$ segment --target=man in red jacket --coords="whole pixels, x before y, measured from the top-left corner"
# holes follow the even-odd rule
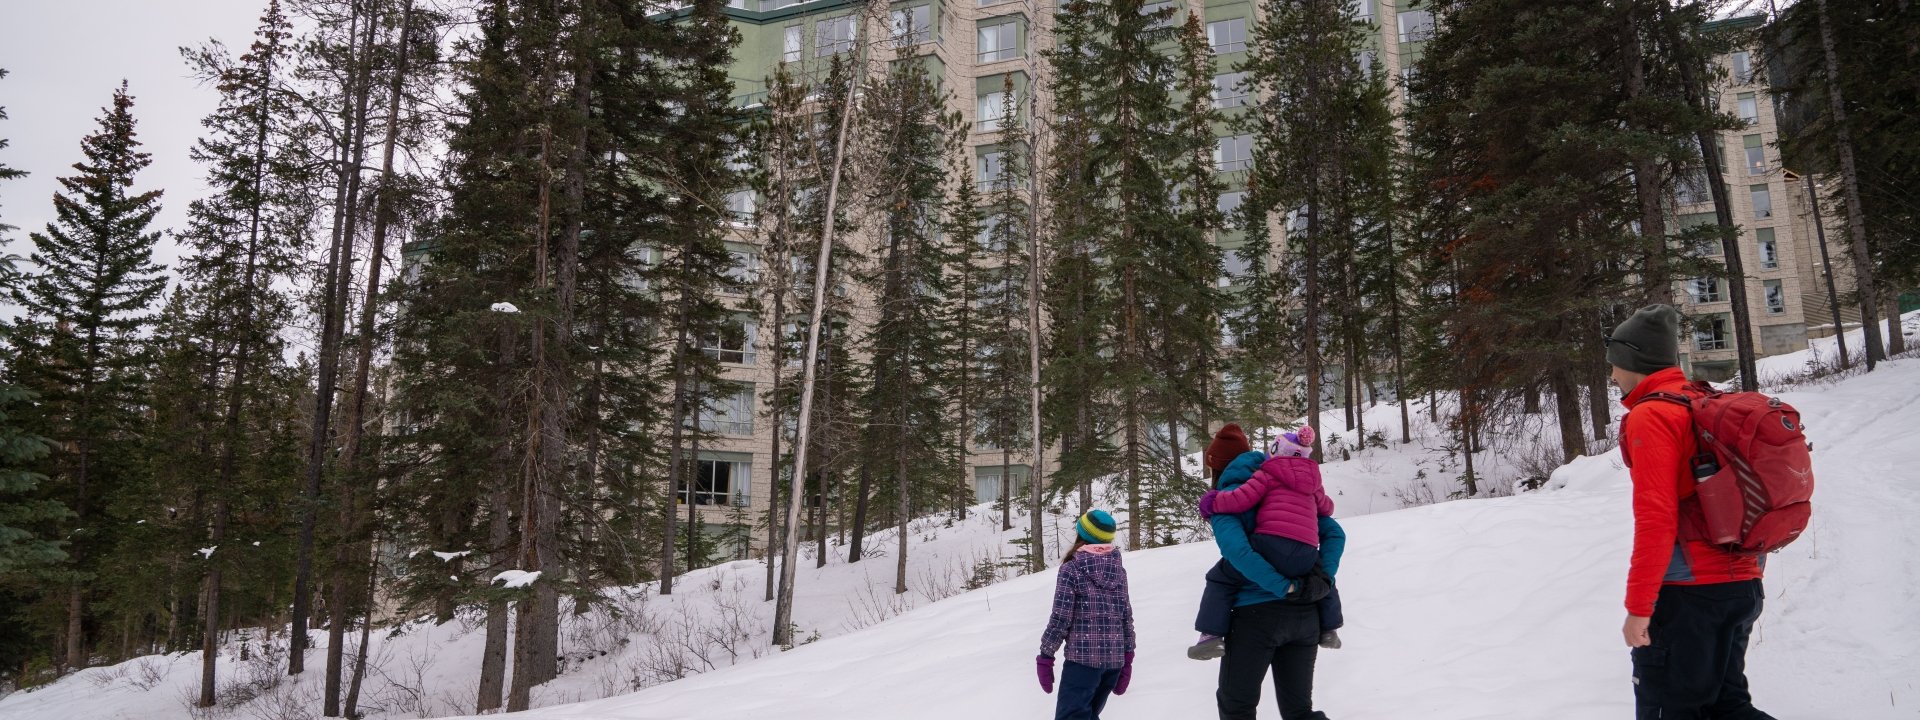
[[[1692,461],[1698,451],[1689,407],[1651,395],[1681,396],[1687,381],[1678,364],[1679,314],[1669,305],[1650,305],[1620,324],[1606,339],[1606,356],[1630,414],[1622,421],[1620,449],[1633,481],[1634,540],[1626,596],[1627,617],[1623,631],[1632,659],[1638,720],[1771,720],[1770,716],[1753,707],[1744,670],[1749,636],[1762,608],[1762,558],[1733,553],[1701,540],[1704,518],[1696,501]]]

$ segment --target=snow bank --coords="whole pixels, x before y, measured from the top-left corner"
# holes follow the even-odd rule
[[[1349,624],[1345,649],[1321,654],[1319,707],[1340,720],[1598,720],[1630,716],[1629,665],[1618,632],[1630,527],[1627,475],[1611,457],[1588,457],[1555,472],[1551,490],[1516,497],[1454,502],[1351,519],[1341,580]],[[1787,394],[1811,430],[1820,485],[1813,525],[1801,541],[1771,558],[1766,612],[1754,634],[1749,668],[1758,704],[1780,718],[1913,718],[1920,705],[1920,625],[1911,621],[1920,590],[1919,487],[1909,481],[1920,458],[1920,361],[1904,360],[1831,387]],[[623,697],[534,711],[530,719],[623,718],[783,719],[1044,717],[1053,700],[1036,689],[1030,665],[1051,596],[1051,572],[961,595],[868,630]],[[1194,544],[1127,554],[1141,646],[1132,690],[1108,705],[1108,719],[1191,717],[1209,715],[1217,665],[1184,658],[1201,575],[1216,556],[1209,544]]]

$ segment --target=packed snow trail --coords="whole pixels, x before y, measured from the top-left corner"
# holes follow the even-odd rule
[[[1346,520],[1349,542],[1340,580],[1348,617],[1344,649],[1321,653],[1316,704],[1336,720],[1614,720],[1631,716],[1628,656],[1619,632],[1631,527],[1626,473],[1611,456],[1582,458],[1554,475],[1554,490],[1507,498],[1446,503]],[[1889,362],[1877,373],[1782,396],[1800,410],[1816,447],[1816,515],[1805,537],[1770,560],[1766,609],[1754,635],[1748,663],[1757,705],[1783,720],[1920,718],[1920,623],[1914,619],[1920,596],[1920,437],[1920,360]],[[781,718],[785,720],[1036,718],[1050,715],[1052,701],[1035,684],[1031,663],[1050,600],[1052,571],[951,598],[867,630],[622,697],[531,711],[528,719]],[[1110,701],[1105,718],[1210,717],[1217,664],[1184,658],[1203,573],[1218,555],[1204,543],[1127,554],[1140,647],[1131,691]],[[1260,717],[1276,717],[1270,695]]]

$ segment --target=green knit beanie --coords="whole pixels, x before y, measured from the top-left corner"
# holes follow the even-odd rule
[[[1635,373],[1648,374],[1679,365],[1678,349],[1679,313],[1672,307],[1663,303],[1643,307],[1617,326],[1609,336],[1606,348],[1606,359],[1612,365]]]

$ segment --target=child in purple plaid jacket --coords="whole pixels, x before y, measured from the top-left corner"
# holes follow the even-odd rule
[[[1053,605],[1036,662],[1041,689],[1051,694],[1054,689],[1054,653],[1065,643],[1067,659],[1061,678],[1055,720],[1098,720],[1109,694],[1124,694],[1130,682],[1135,646],[1135,634],[1126,574],[1117,548],[1111,544],[1117,527],[1108,512],[1095,509],[1080,517],[1075,526],[1079,537],[1059,568]]]

